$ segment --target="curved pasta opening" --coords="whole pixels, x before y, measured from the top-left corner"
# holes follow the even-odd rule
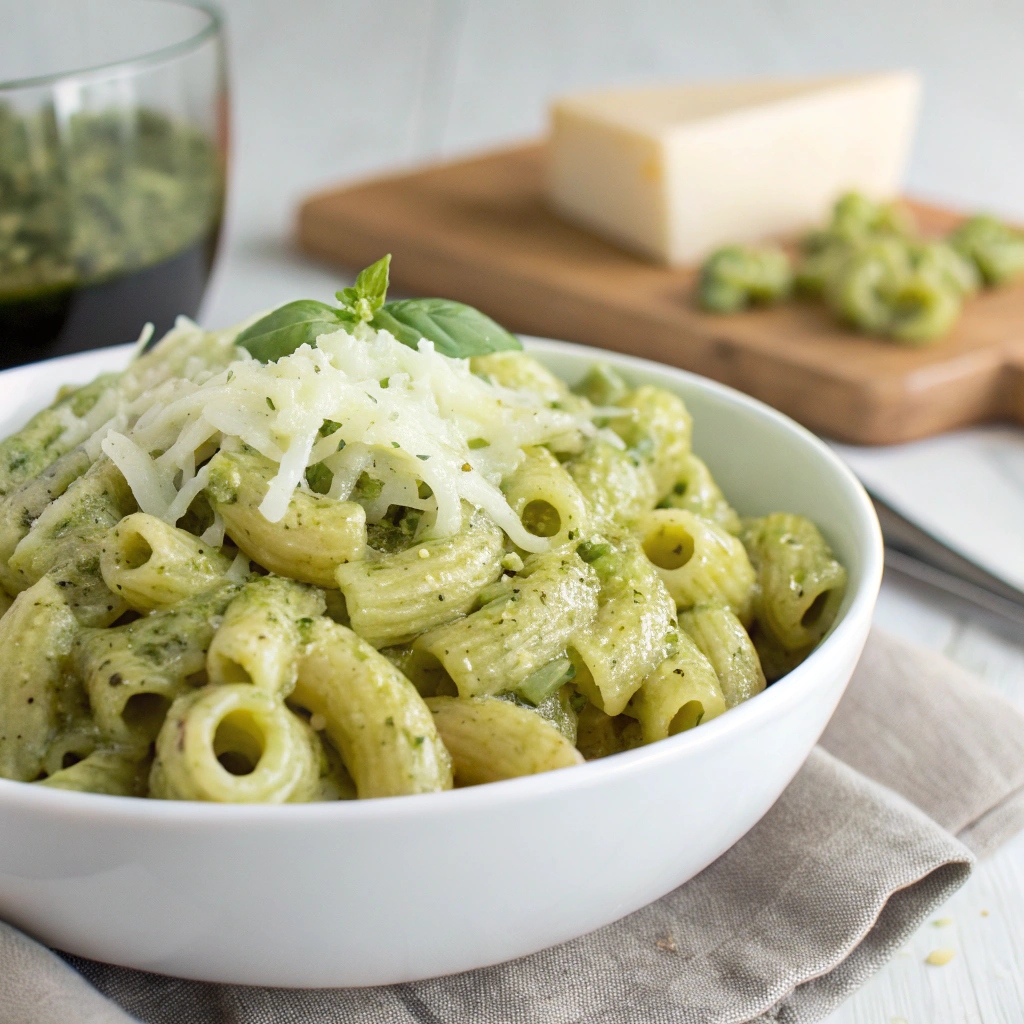
[[[440,660],[428,651],[415,649],[392,661],[412,683],[422,697],[445,696],[458,696],[458,687]]]
[[[705,711],[703,703],[698,700],[690,700],[683,704],[670,721],[668,732],[670,736],[689,730],[697,726],[703,718]]]
[[[216,654],[217,682],[221,684],[236,683],[252,684],[254,682],[250,674],[242,664],[235,660],[224,655]]]
[[[51,743],[44,760],[44,771],[47,776],[52,775],[61,770],[68,768],[81,761],[93,753],[96,748],[97,744],[95,735],[90,732],[73,731],[60,736]]]
[[[119,558],[122,568],[129,570],[136,570],[145,565],[153,556],[153,549],[145,537],[135,531],[122,531],[119,540]]]
[[[673,570],[681,568],[687,564],[693,556],[695,547],[694,537],[681,525],[676,523],[663,523],[645,535],[643,542],[643,548],[647,557],[656,567],[666,570]]]
[[[562,528],[561,516],[557,508],[549,502],[543,499],[535,499],[528,502],[523,509],[520,518],[525,529],[533,535],[546,538],[556,536]]]
[[[170,699],[160,693],[142,692],[131,695],[127,700],[121,712],[121,717],[126,726],[132,731],[139,732],[151,738],[157,735],[171,705]]]
[[[226,771],[235,776],[252,775],[263,755],[266,743],[265,735],[252,712],[246,709],[239,709],[229,713],[219,722],[214,736],[213,747],[217,760]]]
[[[800,621],[801,626],[805,628],[811,628],[818,624],[829,602],[832,592],[831,590],[824,590],[817,595],[802,615]]]

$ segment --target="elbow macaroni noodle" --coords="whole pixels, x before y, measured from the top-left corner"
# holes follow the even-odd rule
[[[233,332],[205,333],[183,319],[166,338],[122,373],[67,392],[0,447],[0,777],[66,790],[161,799],[281,803],[416,794],[513,778],[572,765],[688,731],[752,697],[807,656],[836,620],[847,577],[814,524],[788,512],[742,521],[691,446],[692,420],[680,398],[655,386],[632,387],[608,366],[596,366],[574,390],[529,356],[512,350],[458,361],[363,326],[318,339],[273,363],[261,364],[235,345]]]

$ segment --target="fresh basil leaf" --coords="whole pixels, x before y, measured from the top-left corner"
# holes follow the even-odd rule
[[[292,353],[305,342],[314,345],[317,337],[338,330],[347,319],[342,312],[324,303],[314,300],[297,300],[280,307],[247,328],[238,337],[236,342],[262,363],[273,362]]]
[[[351,312],[359,321],[369,321],[384,304],[389,283],[389,266],[392,255],[388,254],[364,269],[358,274],[353,287],[346,287],[335,294],[344,309]]]
[[[466,358],[507,350],[521,350],[522,346],[518,339],[480,311],[463,303],[437,298],[422,298],[389,302],[376,312],[370,326],[389,331],[400,342],[414,349],[422,338],[432,341],[436,350],[449,357]]]
[[[391,253],[386,255],[360,272],[355,281],[355,289],[358,296],[372,302],[374,311],[384,305],[389,284],[389,269],[391,258]]]
[[[321,462],[308,467],[305,472],[305,478],[308,485],[313,492],[320,494],[327,494],[333,482],[333,472],[325,465]]]

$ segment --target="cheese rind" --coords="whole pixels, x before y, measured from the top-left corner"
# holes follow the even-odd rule
[[[879,75],[784,82],[751,82],[595,92],[563,98],[552,106],[548,191],[550,202],[564,217],[661,263],[694,263],[719,245],[797,232],[825,220],[834,199],[851,188],[881,200],[896,195],[909,152],[920,92],[920,81],[912,72]]]

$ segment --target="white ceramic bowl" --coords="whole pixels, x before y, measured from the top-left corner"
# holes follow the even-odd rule
[[[0,780],[0,916],[50,945],[86,957],[192,979],[285,986],[355,986],[408,981],[497,963],[573,938],[628,914],[685,882],[736,842],[764,815],[802,764],[843,693],[868,632],[882,568],[882,543],[870,501],[854,477],[822,443],[783,415],[731,389],[665,366],[563,343],[536,341],[529,345],[556,373],[575,380],[596,358],[606,359],[634,382],[665,386],[684,398],[695,418],[695,449],[709,463],[727,495],[745,515],[788,509],[817,522],[849,572],[849,588],[833,632],[800,667],[757,697],[691,732],[580,767],[440,794],[330,804],[250,806],[165,802],[71,793]],[[123,348],[59,360],[0,373],[0,408],[8,410],[11,430],[50,399],[57,385],[124,364]]]

